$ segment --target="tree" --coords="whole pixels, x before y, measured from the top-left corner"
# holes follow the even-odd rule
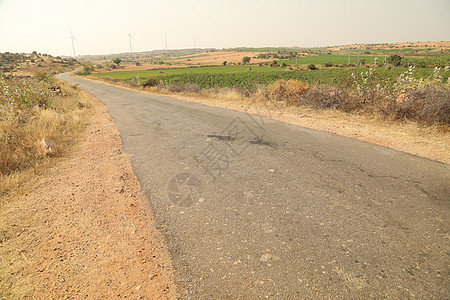
[[[242,60],[243,64],[246,64],[250,62],[251,58],[252,57],[244,56]]]
[[[388,62],[394,66],[399,67],[401,63],[402,57],[398,55],[392,55],[387,59],[387,63]]]
[[[116,64],[118,67],[121,62],[121,59],[120,58],[116,58],[111,61]]]
[[[227,61],[224,61],[223,64],[225,67],[227,65]]]

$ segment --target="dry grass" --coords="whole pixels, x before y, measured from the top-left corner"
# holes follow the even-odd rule
[[[286,101],[290,105],[300,105],[301,96],[309,91],[312,87],[308,83],[295,80],[280,80],[271,84],[267,87],[268,91],[268,97],[271,99]]]
[[[90,105],[89,96],[81,91],[75,86],[64,85],[65,94],[52,97],[45,107],[34,106],[22,109],[16,109],[10,105],[0,105],[0,196],[19,191],[27,181],[28,182],[43,170],[43,167],[52,162],[53,158],[44,155],[40,143],[44,137],[51,138],[59,145],[53,156],[58,157],[66,155],[86,123],[86,118]]]

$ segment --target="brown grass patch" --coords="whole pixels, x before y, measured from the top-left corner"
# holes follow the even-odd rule
[[[268,97],[277,100],[282,100],[286,102],[291,105],[299,105],[300,103],[301,96],[309,91],[312,87],[308,83],[295,80],[280,80],[273,83],[268,86]]]

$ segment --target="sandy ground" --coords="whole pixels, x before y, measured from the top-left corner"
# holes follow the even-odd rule
[[[250,52],[228,51],[216,51],[218,52],[198,53],[195,58],[194,54],[183,59],[177,59],[169,62],[174,64],[185,65],[223,65],[224,60],[228,63],[242,63],[243,57],[247,56],[251,58],[251,63],[258,63],[270,61],[273,61],[273,59],[261,59],[255,58],[262,52]]]
[[[412,43],[414,42],[408,43],[409,42],[402,43],[380,44],[358,44],[344,45],[333,47],[328,50],[332,51],[339,51],[353,49],[383,49],[381,48],[388,49],[400,49],[406,47],[420,48],[443,49],[450,49],[450,41],[443,41],[441,42],[418,42]]]
[[[38,179],[33,189],[24,195],[14,197],[2,205],[0,211],[0,299],[79,299],[83,298],[98,299],[126,298],[131,299],[176,299],[178,295],[173,280],[173,269],[168,252],[158,232],[146,198],[140,194],[140,186],[132,171],[128,156],[122,153],[120,136],[104,105],[93,99],[95,111],[86,133],[74,152],[68,159],[56,159],[55,165]]]

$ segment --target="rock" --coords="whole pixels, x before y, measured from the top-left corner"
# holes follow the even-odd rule
[[[53,140],[49,138],[45,137],[46,138],[43,138],[40,144],[41,144],[41,148],[43,156],[44,155],[48,155],[50,156],[55,154],[58,148],[58,144]]]

